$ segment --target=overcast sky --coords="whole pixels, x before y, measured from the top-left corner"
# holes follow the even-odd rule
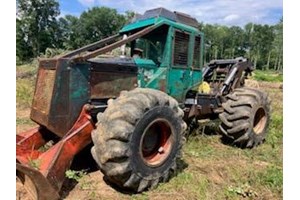
[[[282,0],[155,0],[157,1],[151,0],[59,0],[61,12],[61,15],[71,14],[78,16],[85,10],[94,6],[105,6],[117,9],[118,13],[123,13],[128,10],[143,14],[145,10],[146,10],[158,7],[163,7],[170,10],[183,12],[191,15],[201,22],[214,24],[214,23],[226,25],[235,25],[242,26],[249,22],[264,24],[276,24],[282,16],[283,11]]]

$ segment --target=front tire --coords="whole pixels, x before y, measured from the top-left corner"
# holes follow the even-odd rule
[[[222,104],[224,112],[219,115],[219,117],[222,123],[219,127],[224,136],[230,140],[232,140],[234,145],[244,148],[251,148],[256,146],[262,143],[265,139],[267,132],[270,120],[270,101],[267,94],[258,90],[251,88],[239,88],[234,90],[232,94],[227,95],[227,101]]]
[[[140,192],[150,187],[152,188],[157,186],[159,182],[164,182],[168,180],[172,173],[176,171],[177,166],[176,161],[180,156],[180,152],[183,140],[183,133],[186,128],[186,123],[182,120],[183,112],[178,106],[177,101],[163,92],[151,89],[146,89],[138,88],[128,92],[122,92],[119,98],[109,101],[108,107],[102,115],[98,117],[97,127],[92,133],[92,138],[94,145],[91,152],[100,169],[108,180],[122,188],[128,189],[136,192]]]

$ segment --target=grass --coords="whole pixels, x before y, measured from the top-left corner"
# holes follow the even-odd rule
[[[132,195],[124,194],[112,189],[108,185],[106,191],[96,189],[99,183],[83,171],[72,171],[68,170],[66,176],[79,182],[78,187],[73,189],[76,195],[84,196],[84,199],[132,199],[136,200],[161,199],[205,199],[212,200],[235,199],[282,199],[282,190],[283,170],[282,166],[283,158],[282,154],[283,148],[283,135],[282,130],[283,126],[282,99],[282,90],[278,88],[269,86],[271,83],[260,82],[261,88],[268,92],[272,102],[272,115],[268,135],[265,143],[256,148],[244,150],[226,145],[220,142],[220,135],[201,135],[199,129],[197,134],[189,138],[183,148],[183,162],[185,166],[182,170],[167,183],[161,184],[154,190]],[[17,78],[17,110],[25,110],[30,108],[31,101],[34,90],[34,75],[29,75],[24,78]],[[257,80],[263,80],[277,83],[282,81],[282,75],[278,75],[271,72],[256,71],[254,77]],[[37,69],[33,67],[19,66],[16,71],[29,74]],[[28,118],[17,116],[17,126],[29,125],[31,122]]]
[[[32,80],[24,79],[20,79],[19,81],[18,79],[16,86],[16,90],[17,106],[30,107],[30,106],[32,102],[32,98],[34,90],[34,81]]]
[[[261,185],[264,185],[268,187],[272,190],[282,195],[282,191],[283,187],[282,186],[283,178],[282,176],[283,170],[281,167],[275,166],[270,166],[263,172],[261,172],[258,174],[260,178],[259,180]]]
[[[83,176],[87,174],[84,170],[77,171],[75,170],[69,170],[71,169],[67,170],[65,173],[65,176],[69,179],[71,179],[77,181],[77,182],[81,180],[79,179],[82,179]]]
[[[30,164],[28,165],[37,170],[39,170],[41,162],[40,160],[36,159],[37,160],[31,159],[30,159],[28,164]]]
[[[16,93],[17,103],[17,107],[20,106],[23,108],[27,108],[31,106],[33,94],[34,92],[35,78],[37,70],[35,66],[33,65],[26,64],[26,65],[17,66],[16,71],[17,78],[16,81]]]
[[[16,124],[19,125],[34,125],[34,122],[31,122],[33,121],[28,118],[18,118],[17,116],[16,120]]]
[[[255,70],[253,74],[254,74],[254,79],[258,81],[276,82],[282,82],[283,80],[283,74],[281,74],[275,71],[269,71]]]

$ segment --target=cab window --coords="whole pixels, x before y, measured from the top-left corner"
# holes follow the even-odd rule
[[[195,36],[194,47],[193,65],[194,68],[200,68],[200,53],[201,49],[200,48],[201,40],[200,36]]]

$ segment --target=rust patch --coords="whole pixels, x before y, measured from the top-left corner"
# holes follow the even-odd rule
[[[118,73],[102,72],[93,72],[91,76],[91,98],[114,98],[119,96],[120,91],[125,90],[131,90],[135,88],[135,84],[137,84],[137,78],[135,74],[122,74]]]
[[[38,74],[37,82],[36,85],[36,89],[33,101],[33,108],[42,112],[43,113],[48,114],[50,109],[52,94],[53,92],[54,82],[56,71],[54,70],[46,70],[42,68],[40,68]]]
[[[161,91],[166,92],[166,80],[165,79],[161,79],[159,82],[159,87]]]

